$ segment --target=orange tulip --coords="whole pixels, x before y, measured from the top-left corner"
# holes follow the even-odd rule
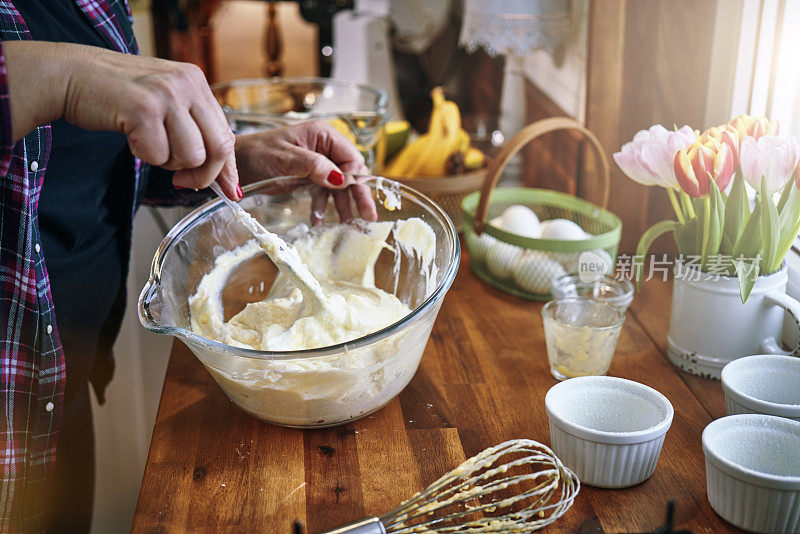
[[[779,132],[779,125],[777,121],[770,121],[764,116],[754,117],[744,114],[729,121],[725,126],[729,126],[738,132],[740,141],[748,136],[753,137],[757,139],[764,135],[777,135]]]
[[[725,143],[708,138],[703,142],[697,141],[693,143],[685,150],[679,150],[675,155],[673,166],[678,183],[687,194],[695,198],[701,198],[710,194],[711,180],[715,182],[720,191],[726,190],[736,168],[736,163],[732,149]]]
[[[709,128],[698,137],[697,142],[705,144],[709,141],[726,144],[731,151],[733,155],[734,162],[738,162],[739,158],[738,154],[741,139],[739,131],[729,124],[726,124],[721,126]]]

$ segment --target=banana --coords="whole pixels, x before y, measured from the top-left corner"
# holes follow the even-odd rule
[[[444,101],[443,91],[437,87],[432,91],[433,107],[430,122],[429,131],[402,149],[389,163],[385,169],[385,174],[392,176],[412,176],[422,161],[426,160],[434,142],[434,133],[440,131],[442,123],[441,109],[441,105]]]
[[[391,176],[407,176],[409,170],[414,163],[420,150],[425,148],[427,141],[424,135],[402,149],[384,168],[384,174]]]
[[[481,168],[486,165],[486,157],[484,153],[478,149],[474,147],[470,147],[467,151],[464,157],[465,166],[469,170],[476,170]]]
[[[433,106],[429,128],[429,132],[436,132],[440,131],[443,125],[442,105],[446,102],[443,91],[441,87],[437,87],[432,90],[431,95]]]
[[[447,114],[446,108],[448,103],[445,99],[443,91],[441,87],[437,87],[430,93],[433,101],[433,107],[429,130],[422,138],[424,141],[424,147],[414,154],[414,160],[406,170],[408,176],[414,176],[426,175],[428,173],[429,161],[436,156],[436,152],[439,148],[444,132],[446,126]]]
[[[468,133],[465,130],[461,129],[459,130],[458,151],[465,155],[470,148],[470,143],[471,141]]]
[[[478,149],[470,148],[470,136],[461,128],[461,117],[457,104],[446,100],[442,88],[438,87],[431,91],[433,106],[428,132],[406,146],[385,166],[384,173],[390,176],[413,177],[417,176],[432,177],[447,175],[447,162],[455,153],[465,157],[469,154],[473,162],[478,161],[478,155],[471,151]]]
[[[441,104],[442,108],[442,130],[436,140],[432,142],[431,150],[426,158],[421,161],[419,166],[415,169],[414,174],[422,176],[441,176],[446,174],[446,163],[449,156],[458,149],[460,126],[460,114],[457,106],[452,102],[446,101]]]
[[[385,174],[392,176],[408,176],[416,165],[417,165],[422,154],[428,150],[430,146],[430,134],[425,134],[408,145],[389,162],[385,169]]]
[[[408,147],[408,152],[401,155],[404,157],[398,157],[399,161],[397,167],[393,166],[391,170],[400,172],[402,176],[414,176],[420,174],[423,164],[429,159],[436,148],[442,127],[443,118],[442,113],[442,106],[444,99],[443,94],[438,90],[434,90],[432,94],[434,105],[432,112],[429,131]]]

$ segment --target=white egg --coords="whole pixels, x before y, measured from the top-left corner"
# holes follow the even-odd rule
[[[486,260],[487,266],[491,274],[499,279],[505,279],[509,278],[512,268],[519,257],[523,254],[523,250],[519,247],[491,238],[491,243],[486,253]]]
[[[502,219],[501,228],[506,231],[523,237],[536,238],[540,237],[540,224],[537,215],[528,207],[521,205],[511,205],[501,215]]]
[[[471,231],[466,233],[466,239],[471,261],[482,262],[486,259],[486,253],[494,238],[483,232],[480,236]]]
[[[552,219],[541,222],[540,226],[541,238],[545,239],[568,240],[581,240],[590,237],[578,224],[566,219]]]
[[[563,267],[549,255],[545,253],[533,251],[527,251],[518,258],[512,269],[512,278],[517,285],[522,289],[531,293],[544,295],[550,293],[551,281],[556,278],[565,274]]]
[[[489,223],[493,226],[497,227],[498,228],[503,228],[504,222],[504,220],[503,215],[500,215],[490,219]]]
[[[586,263],[590,262],[595,265],[601,262],[605,265],[603,274],[609,274],[613,272],[614,267],[611,260],[611,256],[603,249],[595,249],[587,252],[577,253],[552,253],[552,255],[564,268],[566,272],[575,274],[581,272],[581,263]],[[588,268],[585,264],[584,269]]]
[[[578,273],[580,253],[552,252],[552,257],[561,264],[567,273]]]
[[[589,255],[587,259],[593,262],[597,262],[598,261],[603,263],[607,266],[604,274],[613,274],[615,266],[612,261],[611,255],[603,249],[596,249],[589,252],[597,257],[593,258]]]

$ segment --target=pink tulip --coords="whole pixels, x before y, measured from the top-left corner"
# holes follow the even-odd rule
[[[687,125],[676,131],[670,131],[660,125],[654,125],[648,130],[642,130],[636,133],[633,140],[623,145],[618,153],[614,153],[614,159],[622,171],[631,179],[643,185],[649,186],[656,185],[668,188],[677,188],[678,184],[673,167],[674,157],[677,151],[685,149],[696,139],[696,133]]]
[[[701,198],[710,194],[711,180],[715,182],[720,191],[724,191],[730,182],[736,167],[733,153],[727,144],[708,139],[703,143],[697,141],[693,143],[685,150],[681,150],[676,153],[674,159],[674,171],[681,188],[689,195],[695,198]]]
[[[780,190],[790,179],[800,157],[800,151],[797,140],[793,135],[782,137],[775,135],[763,135],[757,139],[753,137],[746,137],[742,140],[740,150],[740,163],[742,174],[749,185],[760,191],[762,177],[766,178],[767,186],[770,194]]]
[[[779,123],[776,121],[770,121],[763,116],[755,117],[744,114],[729,121],[726,125],[734,129],[738,132],[741,141],[746,137],[753,137],[757,139],[764,135],[777,135],[779,132]]]

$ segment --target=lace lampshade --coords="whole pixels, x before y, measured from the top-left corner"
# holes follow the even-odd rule
[[[491,56],[504,55],[514,55],[522,57],[535,50],[544,49],[554,54],[567,40],[570,33],[571,17],[571,0],[466,0],[463,22],[460,41],[468,52],[473,52],[481,47]]]

